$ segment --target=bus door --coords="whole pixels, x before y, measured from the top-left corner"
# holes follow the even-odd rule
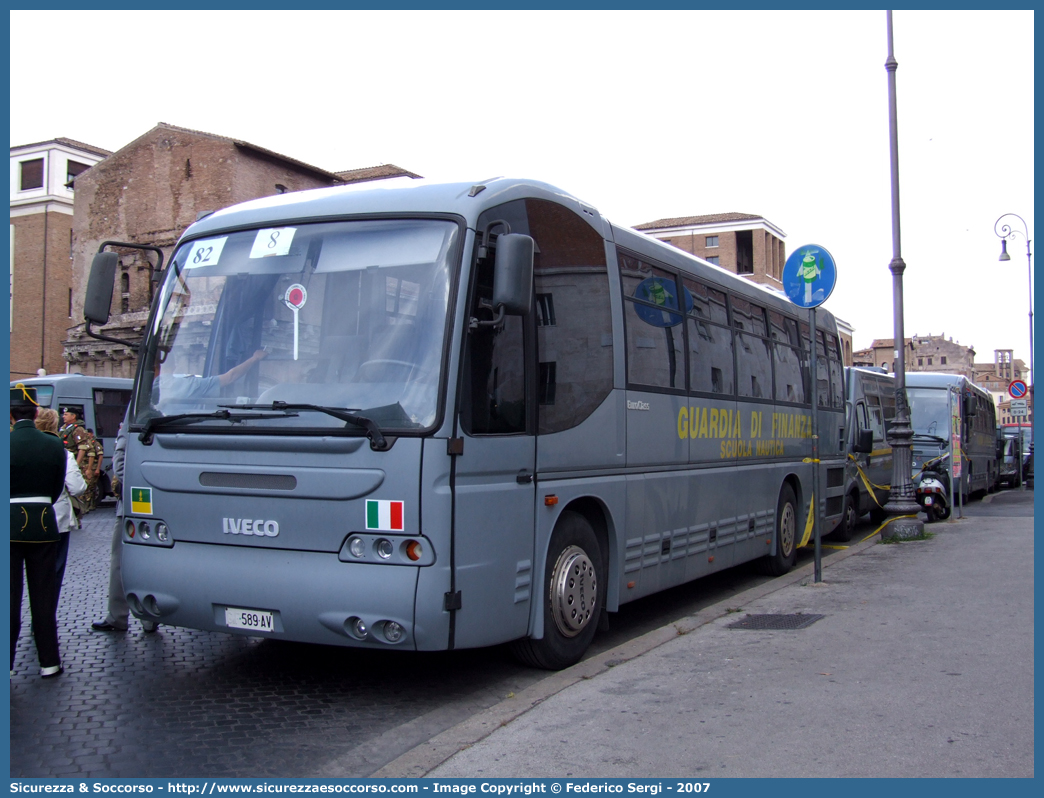
[[[488,646],[528,634],[536,568],[534,563],[535,445],[533,406],[529,394],[533,387],[526,374],[526,342],[534,339],[523,331],[532,325],[532,317],[507,316],[502,327],[480,327],[468,333],[463,370],[460,421],[463,450],[455,459],[454,494],[454,541],[455,589],[460,597],[454,628],[454,648]],[[472,318],[489,319],[493,315],[478,303],[485,290],[480,273],[479,285],[470,310]]]

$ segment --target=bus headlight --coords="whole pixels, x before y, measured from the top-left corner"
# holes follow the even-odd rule
[[[169,530],[166,524],[162,523],[158,523],[156,527],[156,537],[161,542],[167,542],[169,538]]]
[[[388,642],[395,643],[399,642],[402,638],[404,633],[404,629],[399,623],[392,621],[386,621],[383,626],[383,633]]]
[[[149,540],[151,537],[151,531],[150,526],[147,521],[143,521],[139,523],[138,528],[139,533],[142,540]]]
[[[356,536],[350,539],[348,547],[350,552],[353,557],[361,559],[365,556],[365,544],[362,538]]]
[[[386,560],[391,558],[391,557],[394,552],[393,544],[386,538],[381,538],[376,541],[376,551],[379,557]]]

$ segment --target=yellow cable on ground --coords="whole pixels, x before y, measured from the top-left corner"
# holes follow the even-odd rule
[[[869,539],[883,530],[887,526],[896,520],[902,519],[917,518],[916,514],[910,515],[895,516],[890,518],[882,524],[873,532],[861,541],[862,542]]]

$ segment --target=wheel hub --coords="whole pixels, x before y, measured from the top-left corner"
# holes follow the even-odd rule
[[[590,623],[594,609],[597,603],[597,581],[593,563],[583,550],[576,546],[569,546],[559,557],[552,572],[550,602],[555,623],[561,633],[567,637],[575,637]]]
[[[785,557],[789,556],[795,545],[796,529],[796,513],[793,506],[788,502],[784,507],[780,519],[780,537],[779,541],[780,553]]]

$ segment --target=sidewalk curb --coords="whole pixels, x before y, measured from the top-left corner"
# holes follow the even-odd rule
[[[694,614],[643,635],[561,671],[553,673],[519,693],[457,724],[388,763],[372,774],[372,778],[421,778],[458,752],[479,742],[497,729],[510,723],[555,694],[583,680],[594,678],[613,667],[638,657],[681,635],[687,634],[732,612],[737,608],[798,582],[814,576],[814,561],[781,576],[703,609]],[[879,531],[875,531],[871,536],[847,548],[822,555],[822,564],[825,568],[880,543]]]

